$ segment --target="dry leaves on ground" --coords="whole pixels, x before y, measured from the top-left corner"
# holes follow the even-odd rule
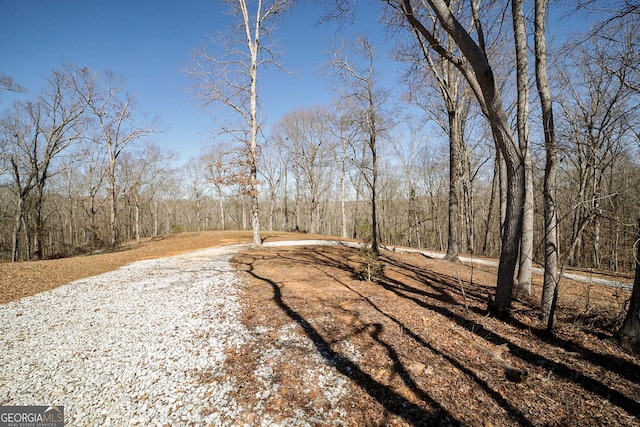
[[[355,276],[360,263],[356,250],[340,247],[316,247],[249,251],[234,258],[251,280],[246,288],[244,321],[248,326],[296,324],[294,332],[311,340],[317,352],[346,377],[351,387],[350,397],[343,402],[349,425],[589,425],[637,425],[640,412],[640,374],[638,359],[621,351],[609,337],[583,323],[566,321],[576,317],[571,304],[573,289],[563,295],[565,303],[556,337],[548,340],[541,333],[534,306],[519,301],[512,321],[505,322],[484,316],[486,297],[496,277],[493,272],[426,258],[418,254],[383,253],[384,277],[377,283],[360,280]],[[308,354],[292,349],[287,358],[279,361],[276,368],[286,392],[274,395],[270,404],[276,419],[299,406],[322,404],[312,386],[303,384],[299,370]],[[230,370],[246,372],[248,384],[258,361],[255,356],[261,349],[254,344],[233,354]],[[512,367],[527,374],[525,378],[511,378],[496,358],[497,353]],[[613,290],[592,290],[591,302],[611,300]],[[265,347],[273,337],[264,336]],[[253,399],[248,391],[245,399]]]

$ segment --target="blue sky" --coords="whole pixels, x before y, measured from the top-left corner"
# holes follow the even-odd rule
[[[67,63],[99,71],[109,69],[126,78],[128,92],[135,93],[140,111],[151,117],[159,114],[165,132],[156,137],[161,145],[179,152],[183,161],[192,155],[197,155],[201,144],[211,140],[209,132],[215,125],[211,115],[203,114],[189,93],[190,79],[182,71],[188,63],[192,50],[207,42],[207,37],[228,28],[230,17],[223,13],[227,7],[216,0],[0,0],[0,70],[28,89],[28,93],[17,95],[4,92],[0,98],[0,109],[7,108],[14,99],[30,99],[36,95],[53,69]],[[325,51],[336,36],[336,27],[316,25],[324,10],[314,2],[299,2],[292,12],[281,17],[276,35],[284,52],[282,62],[289,75],[272,69],[261,75],[263,84],[262,101],[268,122],[273,122],[290,110],[314,104],[331,102],[331,94],[323,77],[317,73],[317,68],[326,61]],[[384,31],[376,20],[377,8],[370,5],[361,16],[361,23],[347,23],[341,31],[362,34],[372,31],[382,41]]]
[[[28,89],[28,93],[18,95],[5,92],[0,95],[0,110],[8,107],[14,99],[31,99],[38,93],[52,69],[67,63],[98,71],[111,70],[125,77],[128,91],[136,94],[139,109],[148,117],[159,116],[164,130],[156,139],[161,145],[180,154],[180,163],[198,154],[200,147],[211,140],[216,123],[212,115],[203,113],[188,91],[192,82],[183,71],[189,62],[192,50],[205,44],[209,36],[228,29],[231,18],[225,14],[226,6],[218,0],[0,0],[0,70]],[[337,38],[368,34],[378,46],[386,41],[386,29],[377,20],[379,0],[364,0],[357,2],[356,22],[348,21],[341,25],[316,25],[324,11],[317,0],[298,1],[291,13],[281,15],[275,35],[283,52],[281,63],[290,73],[284,74],[274,68],[260,74],[262,111],[269,125],[289,111],[311,105],[330,103],[332,96],[326,81],[318,72],[318,67],[327,61],[326,51]],[[399,67],[383,52],[394,43],[390,42],[380,49],[379,62],[376,66],[386,89],[399,89]],[[560,21],[552,23],[551,32],[566,31],[578,22],[584,27],[585,17],[556,14]]]

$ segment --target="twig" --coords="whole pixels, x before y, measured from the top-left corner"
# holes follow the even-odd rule
[[[465,291],[461,280],[459,274],[458,267],[456,267],[456,274],[458,281],[462,294],[466,311],[466,314],[469,315],[469,309]]]
[[[464,333],[453,328],[454,332],[461,336],[475,348],[481,352],[487,355],[502,368],[508,381],[521,382],[527,378],[528,374],[527,370],[522,370],[511,365],[502,357],[502,353],[508,353],[509,351],[507,344],[503,344],[494,349],[492,349],[486,346],[476,342],[473,338]]]

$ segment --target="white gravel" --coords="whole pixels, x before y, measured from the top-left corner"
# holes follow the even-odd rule
[[[65,425],[92,426],[237,425],[251,410],[253,419],[264,425],[306,425],[323,423],[316,413],[311,421],[302,410],[296,418],[278,421],[263,413],[260,404],[246,409],[233,398],[239,384],[225,370],[225,350],[250,342],[260,332],[248,331],[239,319],[242,308],[239,296],[241,281],[229,262],[232,253],[244,245],[210,249],[173,257],[136,262],[116,271],[85,279],[39,294],[0,306],[0,405],[65,405]],[[320,357],[311,357],[308,382],[331,382],[335,400],[346,396],[345,380]],[[257,392],[267,396],[278,387],[266,371],[255,370]],[[270,351],[282,358],[281,349],[275,347]]]

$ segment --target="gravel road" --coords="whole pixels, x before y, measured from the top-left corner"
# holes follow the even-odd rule
[[[239,298],[241,281],[229,262],[232,253],[246,245],[204,250],[174,257],[137,262],[115,271],[75,282],[52,290],[0,306],[0,405],[65,405],[65,425],[81,426],[241,425],[249,411],[254,425],[310,425],[302,411],[297,419],[274,421],[266,415],[261,417],[261,404],[247,409],[234,399],[234,392],[240,384],[225,371],[225,350],[251,342],[254,336],[265,331],[248,331],[239,319],[242,308]],[[308,381],[330,381],[336,388],[345,383],[330,365],[308,369],[323,376]],[[277,387],[263,372],[255,372],[258,380],[256,393],[268,396],[270,388]],[[323,364],[323,359],[310,357],[310,363]]]

